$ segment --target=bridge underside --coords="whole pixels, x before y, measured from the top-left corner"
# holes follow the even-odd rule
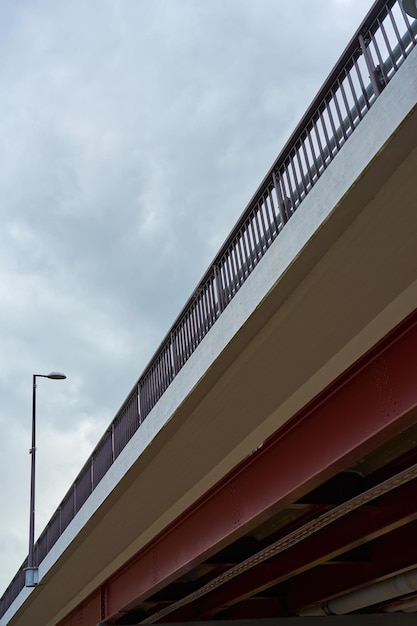
[[[181,520],[161,536],[150,549],[139,555],[102,589],[102,599],[112,617],[107,624],[131,624],[155,622],[181,622],[213,618],[226,620],[297,615],[330,599],[417,567],[416,531],[417,527],[417,318],[417,314],[410,317],[380,344],[224,480]],[[382,598],[375,604],[373,593],[359,608],[352,593],[353,610],[360,608],[375,612],[392,609],[399,598],[389,596],[381,587]],[[417,601],[417,582],[414,592],[396,594]],[[204,555],[202,547],[210,536],[212,545]],[[178,549],[181,544],[182,568],[178,569]],[[129,596],[131,601],[114,612]]]

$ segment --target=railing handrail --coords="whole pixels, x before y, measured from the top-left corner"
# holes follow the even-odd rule
[[[247,213],[260,196],[269,177],[279,163],[283,161],[286,154],[290,151],[301,131],[318,107],[324,96],[328,93],[329,89],[344,66],[345,59],[351,56],[358,48],[358,35],[371,26],[383,7],[396,4],[399,0],[377,0],[366,15],[337,62],[332,69],[325,81],[287,141],[247,204],[244,210],[232,228],[227,237],[203,276],[179,313],[171,327],[160,343],[145,367],[144,372],[151,366],[163,345],[194,299],[196,293],[205,282],[211,273],[213,265],[215,265],[217,260],[225,251],[244,220]],[[137,385],[140,378],[133,388]]]
[[[97,485],[101,478],[148,414],[251,272],[369,109],[416,43],[417,21],[411,22],[404,13],[399,0],[377,0],[369,11],[249,202],[207,270],[181,311],[68,491],[35,545],[40,563]],[[4,614],[23,587],[25,561],[0,599],[0,617]],[[387,36],[383,20],[389,16],[395,34],[393,50],[388,44],[385,59],[381,63],[382,51],[375,37],[380,34]],[[403,31],[399,36],[399,25],[392,14],[395,6],[404,19]],[[77,486],[88,485],[87,490],[77,495]],[[359,61],[365,62],[366,70],[360,70]]]

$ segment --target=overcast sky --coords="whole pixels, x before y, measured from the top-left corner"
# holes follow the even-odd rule
[[[36,535],[40,533],[162,339],[372,3],[367,0],[0,0],[0,299],[0,411],[1,439],[0,596],[27,555],[28,534],[32,373],[66,372],[67,381],[38,380],[37,512]]]

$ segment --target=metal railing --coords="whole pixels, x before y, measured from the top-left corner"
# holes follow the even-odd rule
[[[413,21],[403,12],[400,0],[377,0],[362,23],[302,119],[272,166],[216,257],[161,344],[151,361],[125,401],[38,540],[35,546],[35,562],[40,563],[45,557],[178,373],[248,277],[317,181],[350,136],[416,44],[417,20]],[[0,618],[24,587],[24,569],[28,563],[26,559],[0,600]]]

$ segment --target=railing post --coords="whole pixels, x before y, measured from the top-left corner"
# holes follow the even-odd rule
[[[375,66],[368,46],[369,42],[369,38],[365,39],[361,33],[359,36],[359,44],[362,52],[369,72],[369,76],[372,86],[374,92],[377,97],[380,95],[385,86],[385,82],[383,81],[383,77],[380,68]]]

